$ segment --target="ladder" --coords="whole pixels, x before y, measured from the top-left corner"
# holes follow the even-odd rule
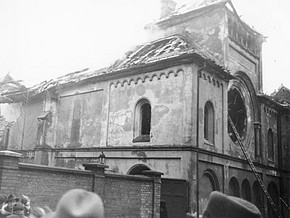
[[[238,143],[242,150],[245,157],[249,164],[251,168],[254,173],[254,174],[267,198],[271,206],[275,212],[278,218],[282,218],[278,209],[276,205],[270,195],[266,188],[257,171],[257,170],[252,161],[248,155],[239,135],[233,122],[230,116],[228,116],[228,119],[231,126],[234,132],[237,139]]]

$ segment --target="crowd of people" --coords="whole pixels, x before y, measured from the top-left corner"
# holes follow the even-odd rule
[[[30,199],[29,197],[25,195],[21,195],[20,197],[17,197],[13,194],[11,194],[7,196],[4,194],[0,194],[0,218],[18,218],[16,217],[23,218],[29,216],[31,208],[30,205]]]
[[[65,193],[59,200],[55,211],[53,211],[49,208],[33,207],[30,206],[30,198],[25,195],[21,195],[19,198],[12,194],[7,197],[6,195],[0,194],[0,204],[1,208],[0,213],[0,218],[104,218],[104,207],[102,199],[95,193],[80,189],[72,189]],[[205,209],[200,217],[205,218],[233,218],[231,217],[240,218],[261,218],[261,214],[258,208],[253,204],[240,198],[226,195],[220,192],[215,191],[210,194],[208,202]],[[191,217],[195,218],[197,217],[196,213],[188,213],[186,217]],[[165,217],[161,213],[161,217]]]
[[[55,211],[52,211],[49,207],[45,207],[31,206],[29,197],[25,195],[21,195],[20,197],[16,197],[13,193],[8,196],[0,193],[0,218],[104,218],[104,208],[102,199],[95,193],[80,189],[72,189],[64,194],[59,200]]]

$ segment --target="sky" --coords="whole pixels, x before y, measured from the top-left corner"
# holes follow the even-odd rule
[[[0,77],[9,73],[16,80],[22,80],[24,85],[29,86],[72,72],[87,68],[97,69],[108,66],[136,45],[144,43],[147,39],[144,26],[159,19],[160,14],[160,0],[0,0]],[[266,41],[263,46],[263,79],[264,93],[270,94],[282,84],[290,89],[290,66],[287,62],[290,49],[290,0],[231,0],[241,18],[256,30],[266,36]],[[195,0],[177,0],[178,6]]]

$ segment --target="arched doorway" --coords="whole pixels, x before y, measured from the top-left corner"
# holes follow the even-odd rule
[[[263,212],[263,194],[262,189],[258,181],[255,181],[253,185],[253,203],[258,207],[261,212],[262,214]]]
[[[139,164],[135,165],[128,170],[127,174],[132,175],[142,175],[142,171],[146,170],[150,170],[151,169],[147,166],[143,164]]]
[[[229,195],[237,197],[240,197],[240,192],[238,180],[234,177],[233,176],[230,180],[229,185]]]
[[[276,185],[273,181],[268,184],[267,190],[275,204],[278,209],[279,207],[279,192],[277,187]],[[267,202],[268,214],[268,218],[276,218],[277,216],[274,210],[268,200]]]
[[[246,200],[250,202],[251,202],[252,198],[251,200],[251,189],[249,181],[246,179],[244,179],[241,186],[241,197]]]

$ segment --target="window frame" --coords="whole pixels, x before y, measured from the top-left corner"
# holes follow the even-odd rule
[[[215,127],[215,112],[213,104],[211,101],[207,101],[204,106],[204,120],[203,118],[204,124],[204,139],[209,143],[213,145],[215,144],[215,131],[214,133]]]
[[[133,142],[150,142],[151,128],[152,108],[150,103],[148,99],[144,98],[141,99],[137,101],[135,108],[135,112],[134,115],[135,115],[134,119],[133,138]],[[148,105],[150,106],[149,109],[150,114],[149,115],[149,123],[147,127],[149,130],[145,131],[149,133],[150,134],[142,134],[143,130],[144,132],[144,127],[145,123],[144,120],[144,116],[148,116],[148,111],[147,113],[143,111],[144,107],[144,106]]]
[[[275,158],[274,145],[274,133],[272,129],[270,127],[267,132],[267,143],[268,155],[268,159],[270,162],[274,162]],[[269,139],[271,135],[271,142]],[[270,148],[271,150],[273,152],[270,152]]]

